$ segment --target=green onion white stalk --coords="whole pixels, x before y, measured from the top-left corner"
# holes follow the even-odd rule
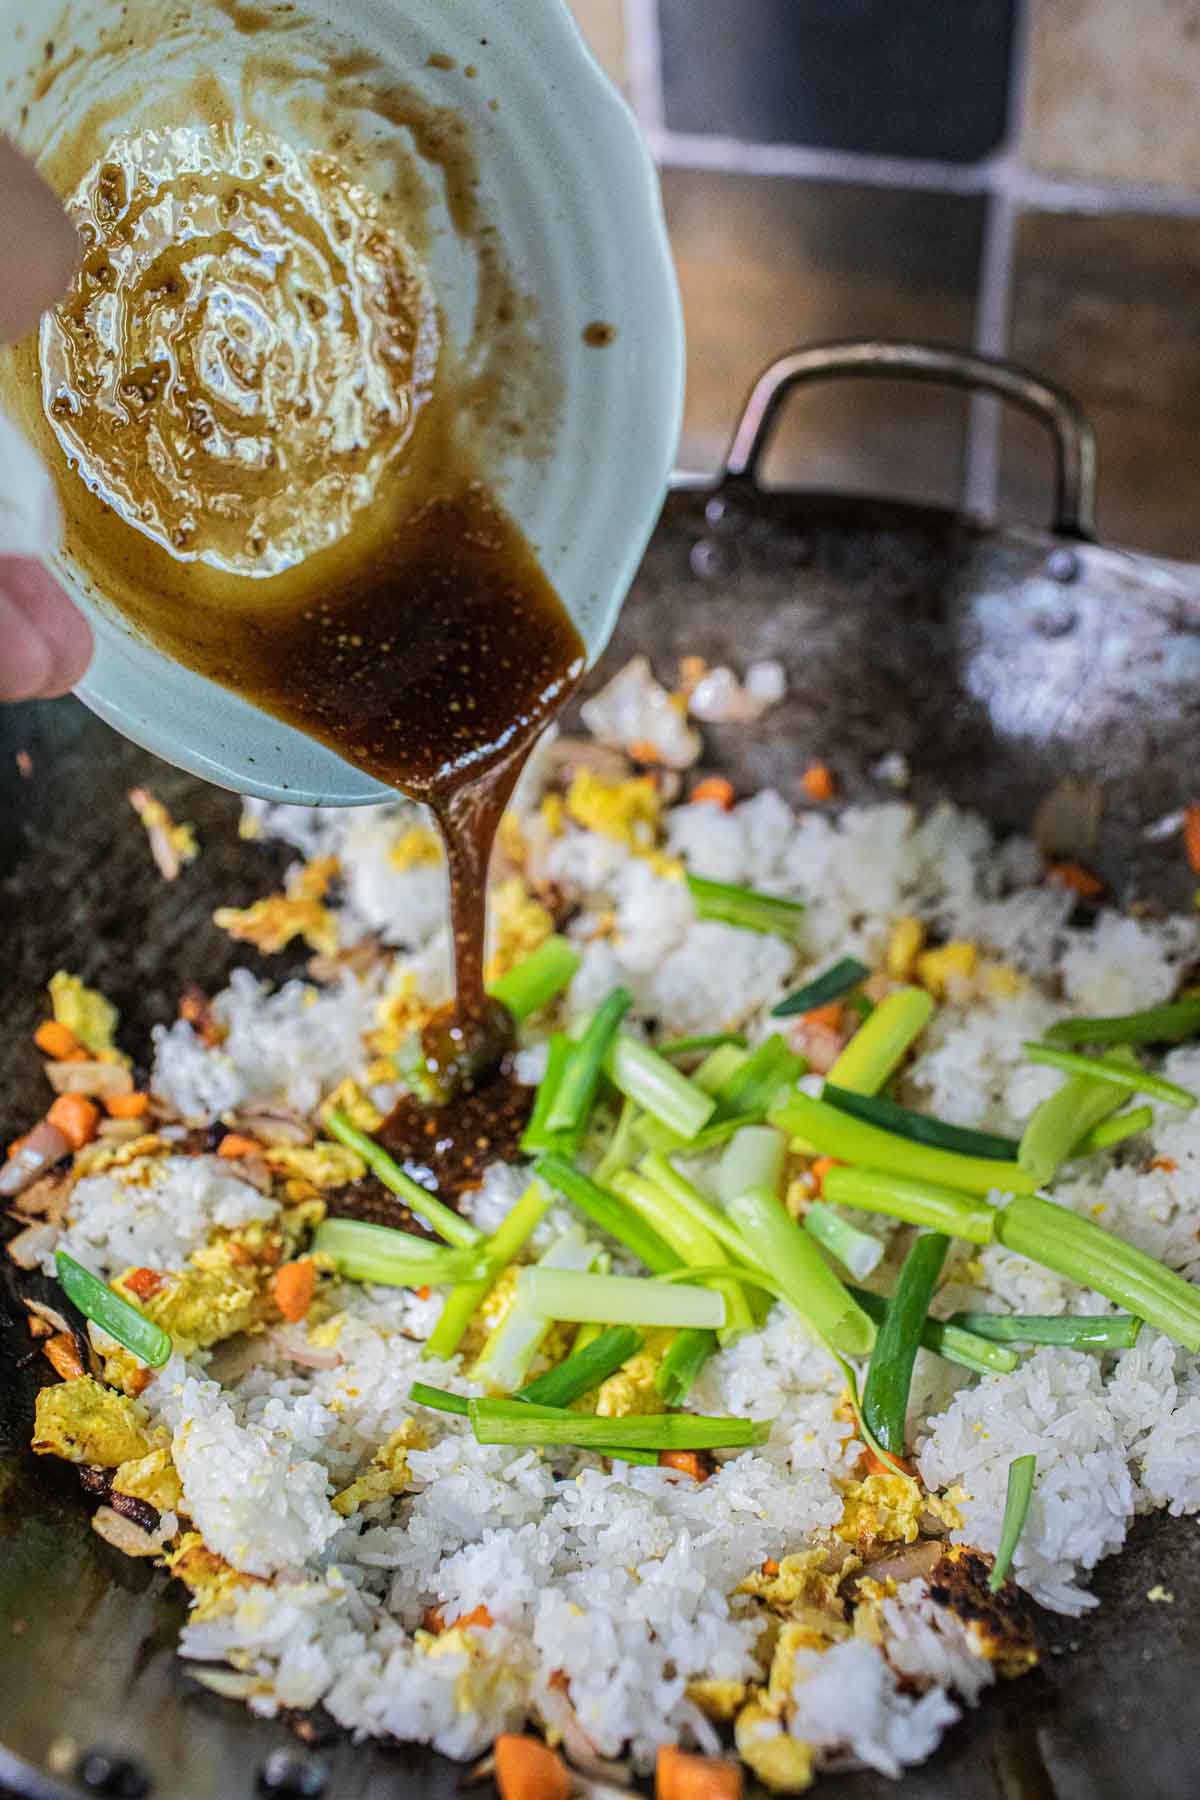
[[[930,1182],[918,1181],[870,1168],[836,1166],[825,1173],[822,1183],[823,1197],[831,1203],[877,1212],[980,1244],[990,1243],[994,1234],[995,1209],[986,1201]]]
[[[726,1322],[726,1303],[723,1295],[707,1287],[668,1284],[635,1277],[605,1276],[547,1266],[545,1260],[537,1266],[520,1270],[517,1279],[518,1300],[523,1308],[547,1321],[590,1321],[646,1327],[705,1327],[719,1330]]]
[[[473,1378],[492,1392],[512,1393],[520,1388],[551,1327],[552,1319],[531,1303],[519,1284],[524,1271],[519,1275],[515,1298],[507,1313],[492,1331],[471,1371]],[[573,1228],[556,1239],[535,1266],[550,1273],[585,1271],[593,1263],[597,1247],[587,1239],[581,1229]]]
[[[994,1190],[1031,1193],[1039,1183],[1035,1175],[1018,1164],[964,1156],[912,1142],[852,1117],[821,1101],[797,1092],[773,1104],[768,1116],[773,1125],[816,1146],[816,1150],[847,1162],[982,1196]]]
[[[693,1138],[709,1122],[717,1103],[664,1057],[647,1045],[626,1033],[619,1033],[605,1058],[605,1070],[621,1093],[685,1139]]]
[[[719,1265],[727,1260],[719,1241],[666,1191],[644,1174],[628,1171],[616,1178],[615,1190],[676,1253],[686,1268]],[[744,1292],[733,1282],[715,1284],[726,1300],[726,1321],[719,1334],[722,1344],[728,1344],[753,1327],[754,1317]]]
[[[550,1189],[536,1178],[527,1187],[485,1246],[488,1263],[487,1273],[478,1279],[456,1286],[448,1296],[423,1352],[426,1358],[446,1360],[455,1354],[473,1316],[500,1272],[515,1259],[547,1211],[552,1199]]]
[[[351,1280],[395,1286],[416,1287],[480,1279],[488,1267],[483,1247],[447,1248],[409,1233],[356,1220],[337,1218],[323,1220],[314,1234],[312,1250],[333,1260],[339,1274]]]
[[[881,1239],[843,1218],[834,1207],[821,1201],[814,1201],[804,1215],[803,1226],[824,1250],[842,1264],[850,1274],[861,1280],[873,1273],[884,1255],[885,1246]]]

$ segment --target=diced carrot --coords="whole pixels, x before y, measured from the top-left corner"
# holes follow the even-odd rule
[[[436,1605],[431,1605],[425,1609],[422,1618],[422,1626],[428,1632],[434,1635],[439,1635],[446,1630],[446,1621],[440,1607]]]
[[[315,1291],[316,1271],[310,1259],[299,1259],[283,1264],[273,1277],[272,1289],[275,1302],[284,1319],[293,1323],[302,1320],[310,1308]]]
[[[810,1010],[801,1016],[805,1024],[817,1026],[836,1032],[841,1030],[844,1020],[844,1009],[841,1002],[835,1000]]]
[[[881,1456],[868,1446],[863,1452],[863,1460],[870,1475],[894,1475],[898,1473],[913,1478],[913,1469],[904,1459],[888,1452]]]
[[[822,763],[814,763],[805,770],[801,778],[801,786],[806,796],[814,802],[826,802],[832,799],[834,792],[834,782],[832,774],[828,766]]]
[[[735,799],[735,793],[731,782],[724,777],[712,776],[700,781],[690,794],[690,803],[695,804],[714,804],[726,811],[732,810]]]
[[[1105,892],[1105,883],[1085,867],[1073,862],[1061,862],[1050,865],[1047,870],[1047,879],[1056,885],[1070,889],[1083,899],[1093,899]]]
[[[122,1277],[122,1285],[139,1299],[146,1300],[153,1296],[164,1284],[166,1277],[158,1271],[147,1267],[140,1267],[130,1271]]]
[[[86,1373],[76,1342],[71,1334],[60,1331],[41,1345],[43,1352],[58,1374],[65,1380],[77,1379]]]
[[[769,1578],[775,1578],[780,1572],[780,1565],[778,1561],[772,1558],[764,1559],[761,1565],[761,1573]]]
[[[95,1137],[100,1119],[100,1111],[93,1101],[83,1094],[67,1093],[57,1097],[47,1112],[47,1121],[61,1132],[72,1149],[77,1151]]]
[[[470,1628],[491,1629],[495,1622],[487,1607],[481,1604],[475,1607],[470,1613],[459,1616],[450,1624],[449,1629]]]
[[[835,1167],[839,1165],[839,1159],[828,1156],[821,1156],[814,1159],[810,1166],[809,1173],[815,1183],[817,1194],[823,1193],[823,1184],[825,1176]]]
[[[135,1119],[145,1114],[149,1106],[149,1098],[147,1093],[136,1091],[130,1093],[109,1095],[105,1099],[106,1109],[111,1116],[118,1119]]]
[[[216,1152],[220,1158],[235,1159],[245,1156],[260,1154],[263,1147],[255,1138],[229,1131],[222,1139]]]
[[[54,1019],[47,1019],[40,1024],[34,1034],[34,1044],[53,1060],[78,1060],[87,1054],[67,1026]]]
[[[729,1761],[682,1752],[677,1746],[665,1745],[658,1749],[655,1790],[657,1800],[741,1800],[743,1789],[742,1771],[738,1765]]]
[[[662,761],[661,756],[656,746],[650,740],[635,740],[628,745],[629,756],[636,762],[648,765],[657,765]]]
[[[1184,816],[1184,843],[1190,867],[1195,872],[1200,873],[1200,805],[1191,805],[1186,810]]]
[[[425,1301],[429,1299],[432,1291],[429,1285],[422,1285],[414,1290],[415,1296],[420,1300]]]
[[[689,1475],[698,1483],[706,1481],[710,1471],[695,1450],[667,1450],[659,1453],[659,1466],[671,1468]]]
[[[1165,1155],[1155,1155],[1149,1165],[1149,1169],[1165,1172],[1177,1172],[1178,1165],[1175,1159]]]
[[[535,1737],[503,1733],[495,1740],[494,1749],[496,1785],[502,1800],[568,1800],[573,1785],[566,1764],[560,1756]]]

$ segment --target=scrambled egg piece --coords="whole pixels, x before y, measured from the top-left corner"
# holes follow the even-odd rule
[[[587,769],[581,769],[572,780],[564,801],[566,814],[585,828],[626,845],[635,852],[647,852],[655,849],[661,820],[662,800],[654,781],[646,776],[611,782]]]
[[[395,869],[402,871],[413,868],[438,865],[443,859],[442,845],[436,831],[426,825],[414,824],[404,830],[388,851],[388,860]]]
[[[952,997],[966,988],[975,974],[978,962],[978,951],[976,945],[967,941],[954,941],[937,949],[924,952],[916,958],[916,971],[921,984],[937,999]]]
[[[152,1450],[144,1456],[124,1462],[118,1466],[112,1478],[113,1491],[145,1500],[161,1513],[178,1509],[182,1498],[181,1483],[172,1461],[169,1448],[164,1445]]]
[[[796,1793],[806,1790],[813,1782],[813,1761],[810,1747],[790,1735],[772,1707],[761,1700],[752,1700],[738,1713],[734,1729],[735,1740],[739,1755],[771,1792]]]
[[[886,961],[888,974],[895,980],[907,981],[912,973],[918,956],[924,948],[927,930],[921,920],[910,914],[899,918],[894,925],[888,947]]]
[[[117,1010],[101,993],[85,986],[79,978],[64,971],[58,971],[50,978],[49,991],[54,1019],[68,1028],[82,1046],[100,1060],[123,1060],[116,1051],[114,1039],[119,1017]]]
[[[322,857],[307,864],[288,883],[285,893],[266,896],[245,909],[219,908],[213,915],[215,923],[237,941],[248,941],[267,954],[283,951],[297,936],[301,937],[316,953],[331,956],[340,946],[337,917],[324,903],[325,894],[340,868],[336,857]]]
[[[316,1189],[335,1188],[361,1179],[365,1173],[365,1164],[355,1151],[336,1142],[320,1140],[311,1146],[277,1146],[267,1148],[263,1155],[268,1167],[274,1171],[299,1177]]]
[[[199,1533],[189,1532],[182,1535],[164,1560],[171,1572],[191,1590],[193,1595],[191,1623],[201,1623],[228,1614],[237,1606],[240,1588],[261,1579],[237,1571],[221,1557],[208,1549]]]
[[[898,1473],[879,1473],[841,1484],[844,1498],[843,1516],[835,1528],[838,1536],[866,1557],[883,1545],[898,1542],[913,1543],[920,1534],[919,1519],[928,1509],[928,1497],[916,1480]]]
[[[687,1697],[711,1719],[717,1722],[728,1722],[732,1720],[745,1701],[749,1691],[747,1683],[738,1680],[701,1678],[689,1682],[686,1689]]]
[[[376,1026],[366,1037],[366,1043],[374,1055],[386,1057],[397,1051],[433,1017],[436,1008],[418,994],[416,978],[411,972],[394,968],[376,1005]],[[389,1067],[387,1079],[396,1079],[396,1068]]]
[[[648,1416],[666,1412],[665,1404],[656,1390],[655,1380],[664,1355],[674,1333],[662,1332],[647,1338],[642,1349],[603,1382],[597,1392],[594,1410],[596,1415],[604,1417]]]
[[[735,1591],[760,1598],[776,1611],[791,1615],[796,1609],[821,1610],[840,1620],[845,1614],[839,1594],[840,1584],[860,1566],[860,1558],[835,1539],[831,1544],[801,1551],[786,1557],[769,1572],[765,1569],[756,1570],[742,1581]]]
[[[554,923],[550,913],[530,893],[523,878],[518,874],[498,883],[490,890],[490,911],[495,944],[486,969],[487,983],[494,982],[538,949],[553,933]]]
[[[361,1506],[405,1491],[409,1484],[408,1448],[418,1447],[424,1435],[415,1421],[409,1420],[376,1451],[367,1472],[334,1497],[331,1503],[335,1512],[347,1518]]]
[[[128,1141],[115,1143],[97,1138],[75,1153],[72,1168],[75,1175],[80,1177],[118,1168],[126,1168],[134,1171],[128,1179],[128,1185],[149,1184],[152,1159],[167,1152],[169,1145],[156,1133],[147,1133]],[[136,1171],[133,1165],[142,1163],[144,1158],[144,1168]]]
[[[986,963],[980,973],[980,984],[985,995],[991,999],[1006,1000],[1014,998],[1029,990],[1030,983],[1027,977],[1003,963]]]
[[[105,1387],[87,1375],[41,1388],[36,1398],[35,1427],[32,1448],[36,1454],[52,1454],[70,1462],[112,1468],[147,1457],[153,1448],[146,1426],[146,1412],[134,1401]]]
[[[291,1238],[315,1216],[323,1214],[323,1202],[305,1202],[284,1216],[284,1231],[258,1221],[233,1233],[219,1233],[192,1255],[182,1269],[168,1274],[159,1290],[144,1300],[124,1288],[125,1274],[115,1279],[114,1287],[172,1336],[184,1353],[205,1349],[262,1323],[271,1312],[270,1280],[279,1264],[286,1259]],[[106,1374],[115,1379],[124,1372],[117,1357],[106,1359]]]
[[[550,836],[555,837],[560,836],[563,830],[563,823],[565,810],[563,798],[559,793],[547,793],[542,800],[540,808],[540,816]]]
[[[384,1115],[353,1077],[347,1077],[327,1098],[321,1108],[320,1117],[325,1118],[331,1110],[341,1110],[359,1130],[372,1134],[382,1124]]]

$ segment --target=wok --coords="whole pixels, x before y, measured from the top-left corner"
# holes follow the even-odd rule
[[[860,342],[804,349],[777,361],[754,387],[720,478],[672,491],[595,686],[635,651],[647,651],[665,674],[685,652],[738,666],[771,655],[788,666],[789,697],[757,727],[710,728],[708,760],[747,791],[772,782],[788,793],[809,761],[828,762],[846,799],[881,799],[893,791],[872,772],[884,753],[901,751],[912,771],[908,797],[923,807],[943,797],[977,808],[1001,828],[1027,828],[1038,804],[1067,777],[1103,791],[1093,834],[1082,806],[1051,848],[1086,859],[1119,895],[1158,907],[1190,905],[1192,886],[1179,844],[1144,829],[1193,797],[1200,702],[1200,573],[1095,545],[1091,536],[1091,434],[1069,397],[1015,368],[929,347]],[[264,1723],[196,1686],[171,1651],[183,1598],[163,1574],[116,1555],[93,1534],[74,1471],[28,1454],[32,1398],[42,1372],[12,1298],[0,1296],[0,1783],[27,1797],[151,1791],[178,1800],[232,1800],[264,1790],[359,1800],[398,1793],[434,1800],[455,1792],[461,1769],[410,1749],[352,1746],[317,1721]],[[215,989],[244,955],[210,924],[215,903],[244,903],[272,881],[290,855],[237,840],[237,801],[152,760],[71,701],[0,710],[1,987],[8,997],[0,1060],[0,1131],[8,1139],[44,1108],[44,1086],[29,1044],[49,973],[66,965],[118,1001],[134,1053],[190,981]],[[1200,1752],[1200,1583],[1194,1522],[1155,1515],[1135,1524],[1126,1553],[1101,1565],[1093,1584],[1104,1605],[1082,1621],[1045,1620],[1042,1671],[991,1694],[902,1789],[912,1800],[1164,1799],[1193,1791]],[[851,375],[943,381],[996,393],[1040,417],[1053,435],[1058,477],[1053,528],[998,527],[935,508],[816,492],[763,490],[758,474],[779,406],[798,384]],[[124,794],[144,782],[200,831],[204,855],[175,885],[158,879]],[[827,1779],[823,1790],[840,1800],[874,1800],[896,1789],[862,1771]],[[1146,1600],[1156,1583],[1175,1595],[1171,1605]],[[15,766],[18,749],[33,759],[27,778]]]

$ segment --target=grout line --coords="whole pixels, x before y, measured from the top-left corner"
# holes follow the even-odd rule
[[[660,39],[657,0],[622,0],[626,43],[626,65],[633,107],[647,137],[652,140],[665,132]]]

